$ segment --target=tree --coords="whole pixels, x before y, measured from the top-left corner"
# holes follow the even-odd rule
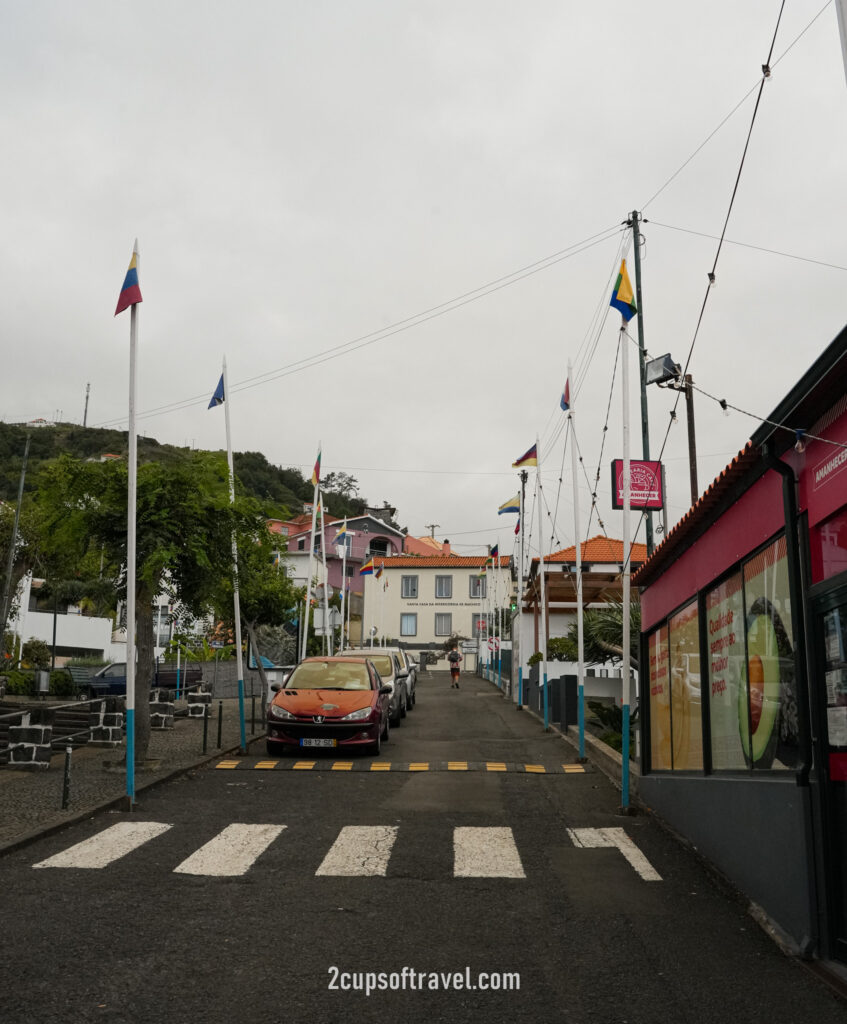
[[[287,622],[298,603],[298,590],[293,585],[280,558],[276,561],[273,554],[279,548],[279,536],[271,534],[265,525],[262,529],[240,537],[238,545],[238,575],[241,618],[256,659],[257,668],[265,693],[268,684],[256,630],[261,626],[269,627],[280,626]],[[231,574],[222,578],[215,603],[220,616],[231,621],[234,609],[232,578]]]
[[[230,506],[226,460],[219,454],[170,450],[167,462],[145,461],[138,466],[136,512],[137,555],[136,560],[136,759],[145,759],[150,735],[149,696],[154,670],[154,599],[162,592],[177,594],[185,607],[198,618],[208,611],[221,579],[231,571],[231,531],[259,533],[266,525],[256,501],[240,498]],[[57,556],[62,549],[102,553],[105,573],[110,575],[118,593],[125,593],[127,470],[124,460],[101,463],[84,462],[64,456],[46,466],[40,476],[37,497],[41,526],[39,544],[48,556]]]
[[[605,662],[621,662],[623,657],[623,602],[611,602],[605,606],[586,610],[583,617],[584,661],[590,664],[601,664]],[[578,661],[578,648],[577,623],[573,622],[565,637],[551,639],[548,643],[548,656],[561,657],[570,661]],[[639,670],[640,602],[636,599],[630,603],[630,664],[635,670]]]

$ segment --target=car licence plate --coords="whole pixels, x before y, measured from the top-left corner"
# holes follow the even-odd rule
[[[336,747],[336,740],[333,738],[301,738],[300,744],[304,747]]]

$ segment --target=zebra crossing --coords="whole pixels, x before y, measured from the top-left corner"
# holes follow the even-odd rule
[[[276,842],[284,842],[284,833],[292,834],[285,824],[253,823],[231,823],[171,869],[174,874],[215,878],[238,877],[247,874]],[[503,826],[457,827],[452,828],[453,877],[459,879],[526,879],[526,874],[512,828]],[[174,826],[168,823],[145,821],[122,821],[33,865],[34,869],[103,870],[168,834]],[[336,877],[385,877],[388,873],[392,854],[401,826],[344,825],[314,872],[315,876]],[[626,861],[643,881],[661,881],[661,877],[623,828],[579,828],[565,830],[573,848],[590,851],[605,848],[617,848]]]

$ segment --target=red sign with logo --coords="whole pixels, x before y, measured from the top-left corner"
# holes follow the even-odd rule
[[[630,509],[662,509],[664,504],[663,497],[663,477],[661,461],[630,460]],[[623,471],[624,460],[616,459],[612,461],[612,508],[623,509],[624,505]]]

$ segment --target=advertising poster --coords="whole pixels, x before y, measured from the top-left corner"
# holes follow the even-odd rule
[[[667,632],[667,627],[662,627],[650,635],[648,643],[649,659],[649,702],[650,710],[651,766],[653,770],[672,769],[670,705]]]
[[[698,605],[694,600],[669,620],[669,646],[671,677],[671,715],[673,742],[672,746],[673,768],[677,770],[703,769],[701,682]]]
[[[741,742],[740,713],[746,714],[746,690],[744,656],[744,620],[741,577],[740,572],[708,593],[706,599],[706,617],[708,638],[709,698],[711,721],[711,745],[712,765],[714,769],[743,769],[748,765]]]
[[[739,713],[739,729],[748,764],[755,768],[789,769],[799,764],[799,722],[794,683],[793,631],[785,538],[780,538],[745,564],[743,569],[746,616],[746,635],[747,649],[745,706]],[[749,716],[745,712],[749,700]]]

